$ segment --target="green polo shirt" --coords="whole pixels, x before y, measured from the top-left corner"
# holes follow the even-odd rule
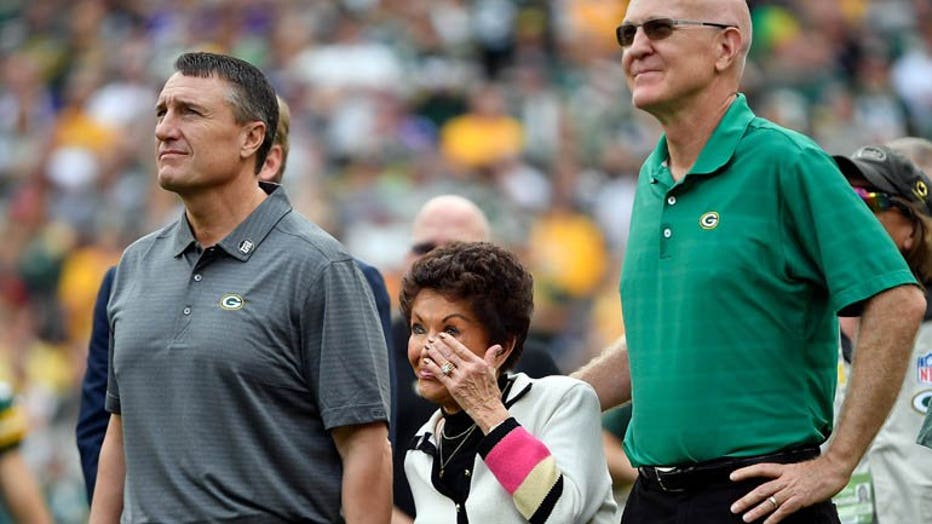
[[[677,184],[665,164],[667,153],[665,136],[641,168],[620,287],[628,343],[633,392],[633,417],[625,439],[625,449],[634,465],[670,465],[768,453],[788,447],[823,442],[831,432],[838,343],[837,315],[841,310],[855,311],[860,302],[885,289],[916,281],[886,232],[848,185],[831,158],[810,139],[755,116],[740,94],[713,133],[691,171]]]

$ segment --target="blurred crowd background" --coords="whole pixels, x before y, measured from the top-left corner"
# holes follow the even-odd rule
[[[32,430],[22,449],[42,482],[49,504],[59,522],[82,522],[86,509],[73,434],[93,304],[102,275],[130,241],[180,216],[179,200],[154,184],[154,101],[179,52],[197,49],[234,54],[263,68],[292,110],[291,152],[284,181],[294,206],[343,241],[351,252],[383,270],[393,295],[401,275],[412,216],[426,199],[443,192],[469,196],[489,214],[497,241],[519,252],[536,276],[537,308],[532,335],[549,348],[563,369],[569,372],[622,331],[617,285],[637,170],[660,134],[654,121],[631,107],[613,31],[624,15],[624,0],[213,0],[0,0],[0,294],[0,378],[13,384],[28,409]],[[743,89],[756,113],[809,135],[831,153],[848,154],[860,146],[910,134],[932,139],[932,3],[927,0],[751,1],[755,35]]]

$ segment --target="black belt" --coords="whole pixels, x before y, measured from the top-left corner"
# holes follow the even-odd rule
[[[706,488],[731,482],[729,477],[732,472],[737,469],[759,463],[775,463],[786,464],[800,462],[816,458],[820,454],[819,447],[808,447],[782,451],[770,454],[747,457],[717,459],[710,461],[673,467],[672,469],[652,466],[642,466],[638,468],[639,474],[647,481],[658,486],[662,490],[668,492],[683,492]]]

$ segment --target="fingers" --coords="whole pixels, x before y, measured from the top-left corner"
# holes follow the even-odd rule
[[[497,361],[499,356],[502,352],[502,346],[497,344],[488,348],[484,356],[484,360],[489,367],[493,368],[497,368]]]
[[[430,358],[433,359],[439,367],[448,362],[452,362],[454,366],[458,365],[459,361],[455,352],[450,346],[448,342],[448,337],[444,337],[442,333],[440,337],[429,337],[425,345],[425,349]]]
[[[731,510],[734,514],[740,514],[744,523],[765,519],[763,524],[776,524],[801,509],[829,499],[842,488],[847,479],[847,473],[834,470],[829,462],[820,458],[802,462],[787,464],[762,463],[737,470],[731,473],[730,479],[737,481],[753,478],[769,477],[771,479],[758,486],[732,505]]]
[[[446,333],[440,333],[434,341],[429,341],[428,344],[437,346],[443,356],[448,360],[452,360],[456,363],[463,361],[467,361],[475,358],[475,355],[458,340],[454,337]]]
[[[767,463],[762,463],[739,469],[731,473],[730,477],[734,482],[754,478],[767,477],[776,479],[760,485],[732,505],[730,509],[735,514],[742,514],[742,521],[751,522],[767,516],[766,524],[773,524],[781,520],[794,510],[789,506],[783,506],[786,498],[781,492],[784,486],[778,481],[786,465]]]
[[[777,478],[782,474],[784,465],[772,463],[760,463],[738,469],[729,474],[732,481],[740,481],[760,477]]]
[[[429,356],[442,367],[447,362],[451,362],[456,369],[468,363],[478,363],[481,359],[454,337],[446,333],[440,333],[436,338],[432,337],[427,340],[426,348]],[[491,361],[487,358],[482,358],[493,367],[494,367],[494,360]],[[501,349],[499,345],[496,345],[491,348]],[[488,357],[488,350],[485,356]]]
[[[422,367],[442,383],[448,386],[454,372],[458,367],[450,361],[439,361],[426,355],[422,361]]]
[[[444,332],[435,337],[430,337],[425,345],[423,350],[425,355],[424,361],[429,371],[443,383],[447,383],[458,368],[469,363],[469,356],[476,360],[476,357],[457,340]]]
[[[774,524],[781,521],[787,516],[795,512],[798,507],[790,501],[781,502],[782,492],[778,490],[767,496],[756,501],[754,506],[748,511],[743,513],[742,518],[743,522],[753,522],[765,517],[767,517],[763,524]],[[736,510],[736,504],[732,506],[732,513],[742,513],[742,510]]]
[[[446,356],[450,354],[449,350],[445,354],[434,342],[433,340],[429,340],[425,345],[422,354],[425,355],[424,362],[427,368],[436,378],[442,382],[450,377],[453,371],[457,367],[457,363]]]

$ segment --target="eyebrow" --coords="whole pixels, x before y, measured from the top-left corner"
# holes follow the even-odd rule
[[[199,103],[187,100],[185,99],[175,98],[167,101],[165,100],[160,100],[156,103],[155,110],[158,111],[167,109],[167,107],[171,105],[186,108],[194,109],[200,112],[204,112],[207,111],[207,107]]]
[[[461,314],[457,313],[452,313],[439,320],[442,322],[446,322],[452,318],[456,318],[457,317],[463,320],[468,322],[472,322],[473,320]],[[423,317],[417,314],[413,314],[412,320],[416,320],[423,321]]]

